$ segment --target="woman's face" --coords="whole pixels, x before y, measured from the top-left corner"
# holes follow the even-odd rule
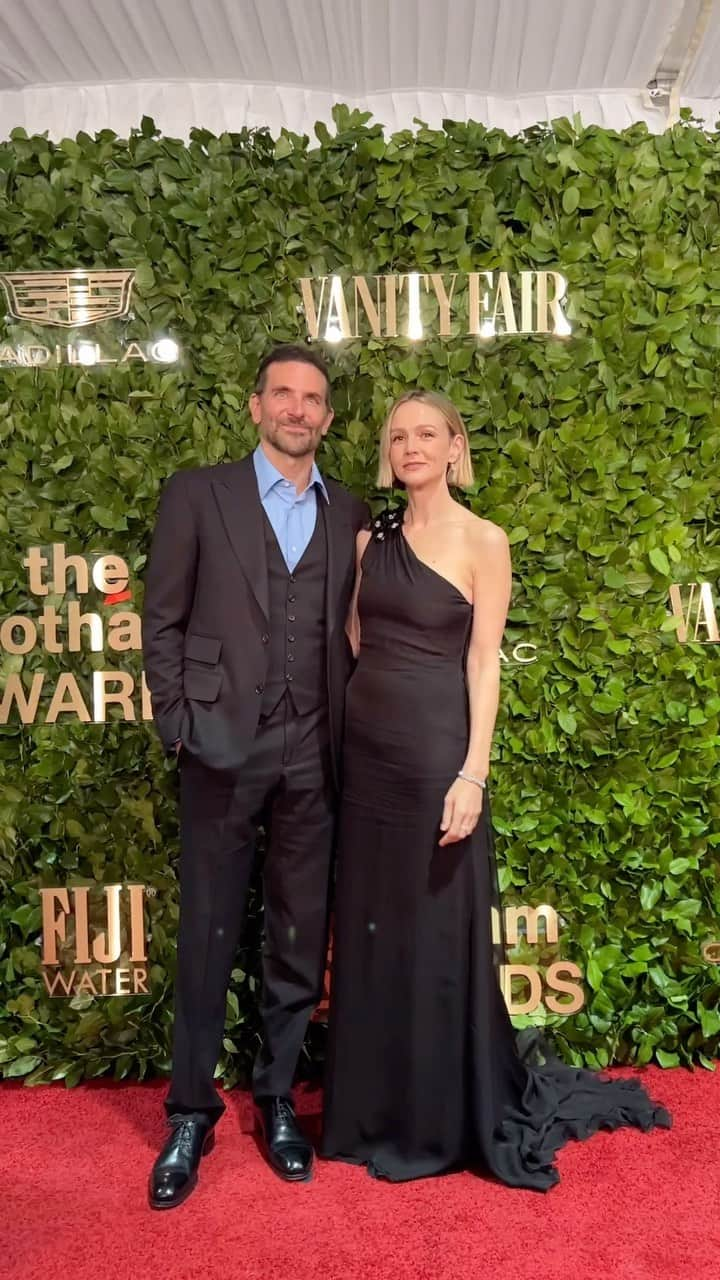
[[[448,466],[457,461],[462,451],[464,443],[462,436],[453,436],[446,420],[441,412],[432,406],[418,401],[408,401],[399,406],[392,418],[389,435],[390,461],[394,475],[409,489],[424,487],[446,478]]]

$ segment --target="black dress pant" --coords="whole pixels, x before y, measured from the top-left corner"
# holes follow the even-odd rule
[[[289,1094],[309,1018],[321,995],[327,944],[330,872],[335,808],[326,710],[298,716],[286,696],[271,715],[260,722],[249,758],[239,773],[210,769],[183,749],[180,755],[180,901],[172,1082],[166,1105],[167,1113],[206,1111],[217,1117],[225,1109],[213,1081],[222,1041],[228,984],[244,919],[258,824],[263,823],[268,837],[263,875],[264,921],[262,1019],[265,1037],[253,1073],[254,1097]]]

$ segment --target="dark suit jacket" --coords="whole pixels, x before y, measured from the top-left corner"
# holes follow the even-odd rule
[[[239,462],[176,472],[163,490],[146,579],[143,631],[144,662],[156,726],[166,750],[171,753],[178,739],[210,768],[239,769],[246,758],[257,727],[268,658],[268,585],[263,514],[251,455]],[[327,634],[327,691],[336,781],[340,756],[345,689],[353,662],[344,628],[354,580],[356,534],[368,517],[365,505],[332,480],[325,480],[330,501],[325,508],[327,535],[326,622]]]

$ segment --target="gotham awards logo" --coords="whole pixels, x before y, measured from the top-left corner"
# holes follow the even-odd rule
[[[69,716],[87,723],[101,723],[111,718],[152,720],[150,696],[144,677],[115,667],[104,669],[107,655],[142,651],[141,618],[133,606],[129,567],[123,558],[114,554],[83,555],[67,553],[64,543],[56,543],[49,549],[30,547],[22,564],[27,572],[27,590],[37,603],[34,611],[5,617],[0,623],[0,669],[5,683],[0,689],[0,725],[16,717],[24,724],[57,722],[59,716]],[[34,668],[25,672],[25,659],[40,650],[54,660],[69,655],[76,669],[52,675]],[[89,665],[93,670],[87,676],[76,668]],[[94,607],[86,607],[90,596]]]

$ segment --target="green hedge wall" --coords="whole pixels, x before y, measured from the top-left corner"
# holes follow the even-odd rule
[[[316,139],[247,131],[215,137],[198,128],[188,144],[160,136],[148,118],[128,141],[108,132],[54,143],[16,131],[0,148],[0,264],[3,270],[125,266],[137,269],[132,337],[172,332],[185,352],[179,367],[0,369],[2,615],[38,611],[21,564],[28,546],[64,541],[69,552],[117,551],[141,577],[161,484],[176,468],[243,456],[255,443],[244,408],[256,363],[271,341],[302,338],[297,279],[307,274],[549,268],[567,275],[574,336],[349,343],[332,351],[336,421],[320,461],[325,471],[373,500],[377,429],[390,399],[410,385],[441,388],[453,398],[469,424],[478,481],[470,506],[508,529],[514,553],[515,589],[506,649],[522,639],[538,645],[536,663],[504,667],[504,694],[494,750],[494,810],[506,900],[558,904],[564,953],[586,973],[587,1008],[574,1018],[553,1021],[559,1050],[573,1062],[706,1062],[718,1054],[720,973],[702,957],[702,944],[719,934],[717,788],[720,646],[680,643],[668,615],[669,584],[720,579],[718,522],[720,233],[718,141],[686,121],[659,137],[639,125],[619,134],[562,119],[514,137],[467,122],[385,138],[367,116],[337,108],[334,133],[318,125]],[[0,735],[0,982],[0,1061],[4,1075],[40,1080],[153,1074],[168,1068],[174,933],[177,919],[175,781],[147,724],[87,725],[63,716],[56,725],[6,726]],[[80,882],[142,881],[157,891],[149,902],[153,998],[50,1000],[40,975],[38,886]],[[255,1045],[254,991],[260,918],[258,905],[230,992],[222,1072],[227,1083],[242,1077]],[[3,658],[2,672],[58,672],[67,660],[36,653]],[[99,655],[84,654],[79,667],[87,680]]]

